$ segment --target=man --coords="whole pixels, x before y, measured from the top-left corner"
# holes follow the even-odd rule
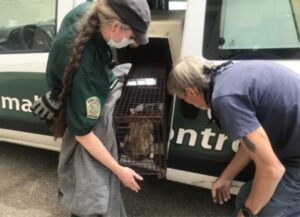
[[[235,216],[300,216],[300,75],[283,66],[267,61],[248,61],[236,63],[228,63],[222,66],[216,66],[202,58],[194,56],[189,56],[181,59],[174,67],[168,79],[168,89],[170,94],[175,94],[181,99],[201,109],[211,108],[213,115],[217,120],[222,128],[231,140],[239,139],[242,144],[236,154],[217,180],[212,185],[212,195],[214,202],[224,203],[230,198],[229,189],[234,178],[250,161],[254,162],[256,170],[253,180],[242,187],[236,199],[236,209]]]

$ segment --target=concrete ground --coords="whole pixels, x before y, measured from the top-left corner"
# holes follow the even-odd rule
[[[69,213],[58,204],[57,199],[57,177],[56,170],[58,159],[58,153],[50,151],[32,148],[4,143],[0,143],[0,217],[68,217]],[[209,190],[199,188],[165,180],[159,180],[155,177],[148,177],[141,183],[142,189],[140,193],[136,194],[127,189],[122,188],[122,192],[127,212],[129,217],[188,217],[217,216],[230,216],[233,210],[233,199],[223,206],[212,203]]]

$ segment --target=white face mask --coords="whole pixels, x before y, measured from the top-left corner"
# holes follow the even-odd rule
[[[120,42],[116,42],[112,37],[112,33],[111,32],[111,37],[109,41],[106,43],[111,47],[116,48],[118,49],[123,48],[127,46],[132,43],[132,40],[127,38],[123,38]]]
[[[201,110],[206,111],[209,109],[206,107],[199,106],[198,108]]]
[[[193,106],[199,108],[199,109],[204,111],[208,110],[208,106],[202,106],[198,104],[192,104]]]

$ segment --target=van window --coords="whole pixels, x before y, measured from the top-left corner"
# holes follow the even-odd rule
[[[203,54],[205,58],[218,60],[227,59],[300,59],[300,9],[299,0],[233,0],[209,0],[207,3],[205,21]]]
[[[55,36],[56,0],[38,0],[30,1],[26,0],[22,1],[8,0],[1,0],[0,27],[0,53],[40,52],[48,51]]]
[[[186,10],[187,4],[187,0],[147,0],[148,3],[150,8],[152,11],[159,10]]]
[[[170,0],[169,3],[169,10],[186,10],[187,6],[187,4],[186,0]]]

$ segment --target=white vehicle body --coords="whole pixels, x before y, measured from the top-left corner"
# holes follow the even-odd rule
[[[170,137],[167,145],[167,150],[166,179],[207,188],[210,188],[217,175],[217,172],[208,172],[196,169],[188,169],[192,165],[198,164],[196,153],[210,151],[221,153],[224,149],[227,137],[221,132],[215,132],[211,127],[202,127],[196,128],[173,127],[178,118],[175,106],[178,100],[173,98],[173,106],[169,108],[172,113]],[[207,44],[205,40],[207,21],[208,0],[188,0],[184,21],[181,12],[169,12],[154,16],[149,29],[149,36],[153,38],[167,38],[170,48],[171,58],[174,63],[180,56],[197,55],[219,63],[229,60],[226,56],[221,58],[211,58],[204,53]],[[235,23],[236,17],[229,15],[234,14],[237,9],[232,5],[239,5],[243,9],[242,4],[249,4],[252,8],[254,4],[262,4],[262,8],[266,8],[272,5],[286,6],[282,0],[267,0],[263,3],[259,0],[223,0],[221,6],[221,17],[220,38],[234,37],[231,42],[225,41],[216,47],[222,51],[248,50],[255,52],[261,49],[270,53],[279,52],[283,49],[292,49],[296,51],[300,49],[299,34],[296,27],[299,21],[299,8],[293,4],[293,0],[290,2],[293,13],[286,12],[290,10],[287,5],[278,19],[277,27],[284,23],[289,31],[282,37],[282,41],[291,41],[291,43],[281,44],[281,38],[269,39],[270,43],[261,37],[262,41],[268,45],[264,48],[262,44],[252,44],[256,41],[245,43],[247,33],[240,37],[233,34],[235,26],[225,25],[226,19]],[[42,93],[34,93],[30,97],[24,98],[17,97],[15,92],[2,92],[0,87],[0,122],[0,141],[56,151],[60,151],[60,140],[55,141],[49,134],[41,133],[22,129],[26,128],[27,119],[32,118],[28,108]],[[38,77],[43,77],[45,72],[49,49],[44,51],[34,52],[29,51],[23,52],[0,52],[0,83],[3,76],[8,76],[7,81],[11,79],[9,75],[17,72],[26,78],[26,74],[35,77],[35,72]],[[56,0],[55,5],[56,9],[55,18],[55,27],[57,32],[65,14],[78,4],[85,2],[84,0]],[[280,56],[272,60],[284,65],[300,73],[300,62],[297,56],[292,58]],[[20,128],[14,128],[12,118],[15,114],[25,120]],[[236,193],[243,182],[236,181],[232,189],[232,193]],[[234,153],[237,148],[238,143],[231,143],[230,154]],[[268,30],[276,37],[276,32],[281,33],[275,26]],[[195,153],[194,161],[186,162],[193,152]],[[180,155],[181,147],[185,152],[185,159]],[[263,13],[257,15],[253,14],[258,19],[262,17]],[[249,29],[253,26],[245,24],[245,29]],[[213,145],[209,139],[217,138]],[[201,166],[209,169],[210,163]],[[233,61],[242,61],[233,56]],[[267,26],[271,26],[271,21],[267,20]],[[3,40],[0,34],[0,45]],[[229,13],[223,10],[232,10]],[[8,128],[5,121],[10,124]],[[226,164],[227,158],[222,164]],[[23,88],[30,88],[30,85]],[[186,135],[191,136],[186,139]],[[242,41],[239,45],[238,40]],[[10,24],[15,22],[11,20]]]

